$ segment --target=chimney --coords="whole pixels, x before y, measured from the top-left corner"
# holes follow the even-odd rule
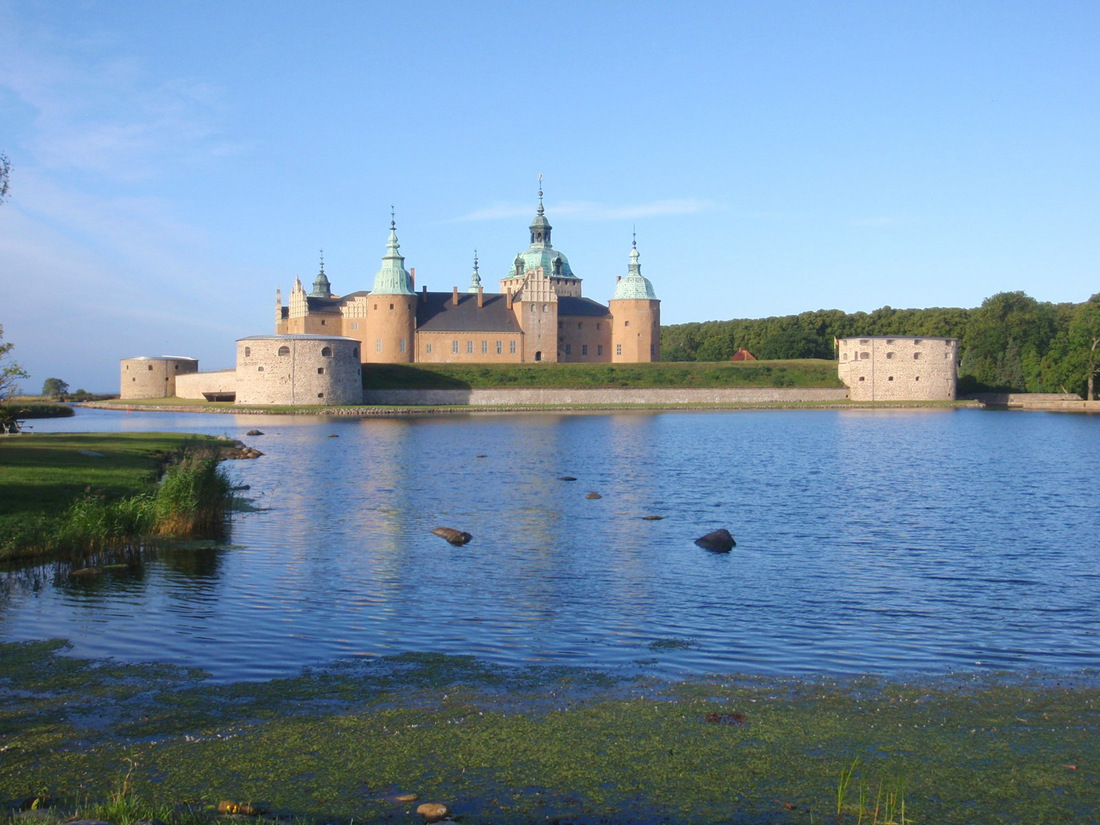
[[[427,286],[423,285],[422,289],[422,293],[421,302],[426,304],[427,300]]]
[[[454,306],[458,306],[459,302],[459,291],[457,286],[453,286],[452,302]]]
[[[478,286],[477,299],[477,305],[479,309],[483,307],[484,302],[483,297],[483,286]]]
[[[512,310],[513,306],[513,294],[511,288],[508,288],[506,294],[506,306],[508,310]]]
[[[415,266],[410,269],[410,278],[412,285],[413,290],[415,291]]]

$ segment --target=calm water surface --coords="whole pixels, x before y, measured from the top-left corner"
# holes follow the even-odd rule
[[[74,419],[37,423],[37,430],[167,430],[226,433],[261,448],[264,458],[227,465],[260,510],[235,517],[230,546],[199,551],[163,551],[140,568],[82,581],[51,575],[38,587],[19,574],[0,579],[0,640],[68,638],[77,655],[198,665],[220,680],[272,678],[343,658],[420,651],[472,654],[501,664],[556,663],[617,668],[673,676],[710,673],[935,673],[974,668],[1065,671],[1100,668],[1100,475],[1100,417],[973,411],[796,411],[575,415],[491,415],[358,420],[303,417],[141,414],[81,410]],[[739,544],[728,556],[702,551],[692,539],[721,526],[731,529]],[[441,524],[473,533],[473,543],[457,549],[429,532]]]

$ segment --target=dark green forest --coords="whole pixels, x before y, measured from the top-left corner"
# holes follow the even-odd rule
[[[1022,291],[995,294],[975,309],[950,308],[896,309],[886,306],[872,312],[846,313],[840,310],[818,310],[790,316],[680,324],[662,327],[662,361],[725,361],[742,347],[759,359],[835,358],[834,338],[865,336],[955,337],[960,341],[959,393],[985,391],[1070,392],[1092,399],[1094,377],[1100,367],[1100,293],[1080,304],[1039,302]]]

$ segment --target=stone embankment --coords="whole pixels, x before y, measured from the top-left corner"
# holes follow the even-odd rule
[[[716,388],[710,389],[676,388],[566,389],[487,389],[398,390],[365,390],[364,399],[366,404],[389,406],[474,406],[507,407],[542,406],[559,407],[582,406],[671,406],[764,404],[844,401],[849,397],[847,388]]]
[[[1046,393],[982,393],[967,397],[977,400],[984,407],[990,409],[999,409],[1068,412],[1100,413],[1100,401],[1084,401],[1079,396],[1072,394]]]

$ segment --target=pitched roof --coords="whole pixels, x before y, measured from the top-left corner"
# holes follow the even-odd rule
[[[483,305],[480,309],[477,305],[478,295],[470,293],[459,293],[457,307],[453,302],[453,293],[435,292],[423,292],[417,295],[416,322],[418,331],[435,332],[500,332],[517,333],[521,332],[515,313],[508,309],[506,295],[497,293],[483,293]]]
[[[564,316],[575,317],[579,316],[586,317],[611,317],[609,308],[592,299],[580,297],[558,296],[558,311],[559,317]]]

